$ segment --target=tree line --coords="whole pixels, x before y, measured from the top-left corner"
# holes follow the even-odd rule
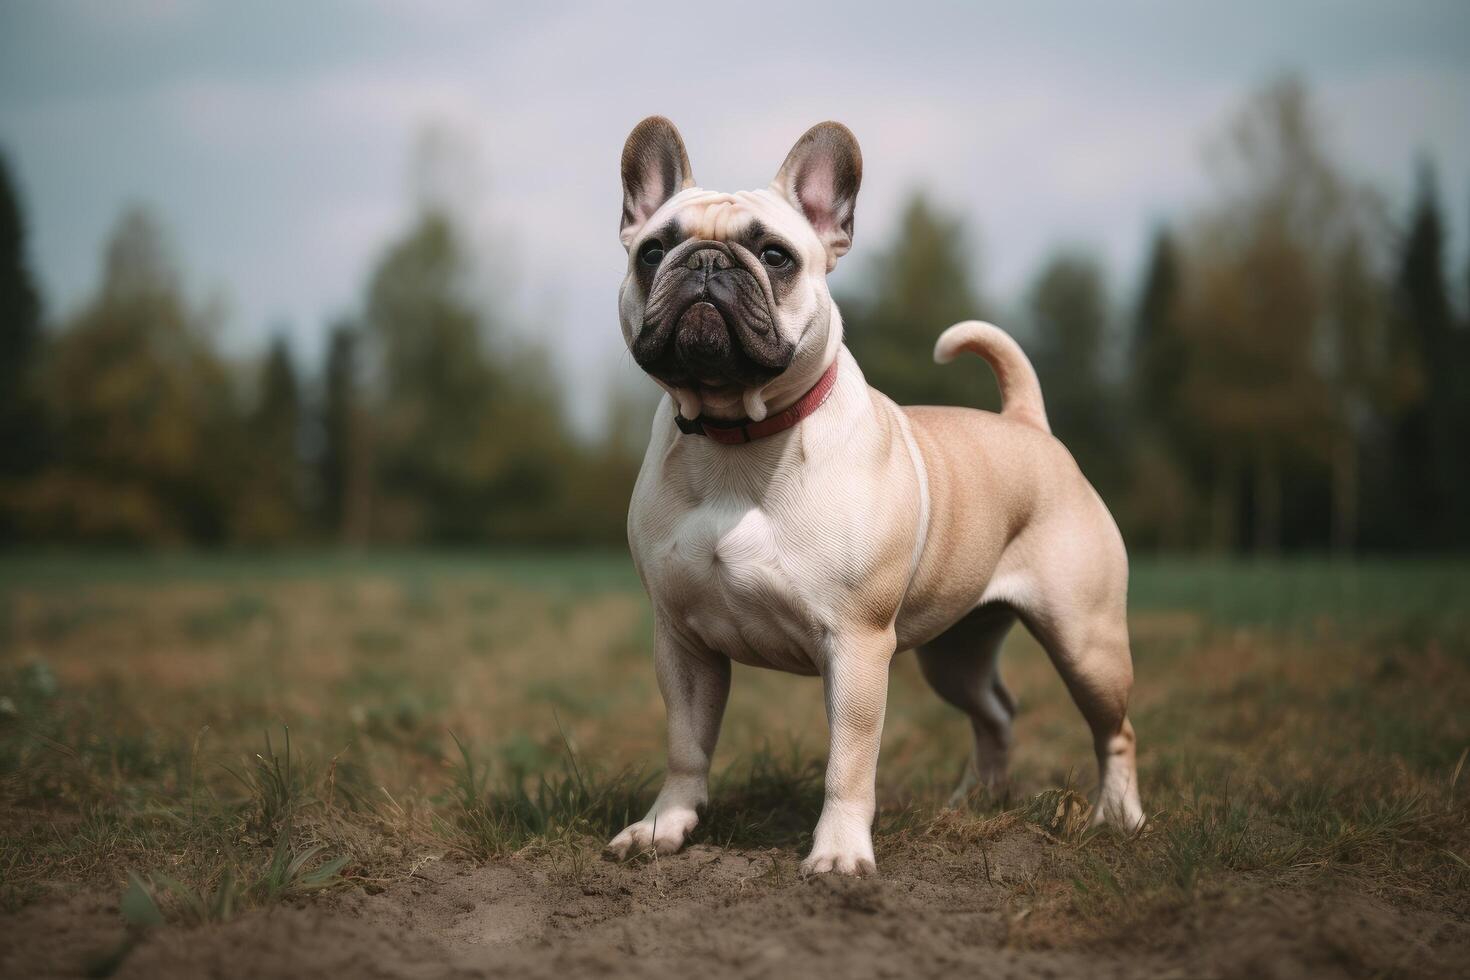
[[[624,512],[615,490],[630,486],[639,460],[623,445],[607,450],[574,438],[558,403],[545,355],[535,348],[488,344],[502,325],[469,296],[470,252],[449,214],[427,206],[404,235],[387,247],[371,272],[360,314],[331,325],[320,377],[304,379],[284,336],[276,336],[259,362],[232,363],[218,349],[220,310],[191,301],[161,224],[145,210],[132,208],[122,216],[105,247],[99,286],[79,312],[44,330],[39,300],[23,261],[23,227],[11,182],[0,172],[0,331],[5,375],[0,416],[0,540],[23,544],[184,545],[274,545],[333,541],[354,544],[565,544],[612,541],[619,536]]]
[[[1302,81],[1286,76],[1253,93],[1210,146],[1215,197],[1195,212],[1156,229],[1137,291],[1115,307],[1100,263],[1086,249],[1061,249],[1035,275],[1018,309],[997,310],[970,274],[973,245],[964,223],[917,196],[907,207],[891,246],[871,261],[862,291],[842,302],[850,343],[873,384],[903,402],[998,405],[993,383],[955,365],[935,371],[923,358],[941,326],[973,316],[993,316],[1019,337],[1038,370],[1053,428],[1108,503],[1133,549],[1238,553],[1462,550],[1470,546],[1470,509],[1458,499],[1470,478],[1470,311],[1456,309],[1446,277],[1445,230],[1433,169],[1421,162],[1410,212],[1396,217],[1376,189],[1352,180],[1327,154],[1321,120]],[[1463,284],[1470,298],[1470,265]]]
[[[1432,170],[1422,163],[1409,213],[1396,216],[1378,191],[1353,180],[1330,157],[1307,88],[1288,77],[1256,91],[1219,135],[1211,157],[1216,190],[1199,209],[1157,229],[1137,289],[1115,302],[1103,266],[1086,248],[1063,248],[1046,261],[1015,308],[999,308],[980,287],[971,228],[920,193],[912,195],[889,242],[872,245],[860,288],[838,296],[850,343],[873,384],[902,403],[998,404],[993,384],[979,365],[935,367],[928,356],[939,330],[961,318],[992,318],[1016,334],[1036,362],[1053,426],[1112,509],[1134,550],[1242,552],[1465,549],[1470,543],[1470,511],[1457,500],[1470,475],[1470,323],[1446,280],[1445,227]],[[566,420],[545,350],[517,339],[504,314],[474,296],[474,254],[449,207],[427,203],[371,268],[358,312],[331,325],[319,371],[303,373],[282,335],[259,358],[240,363],[220,353],[221,310],[192,298],[158,219],[135,207],[123,214],[104,248],[98,287],[78,311],[48,323],[27,264],[24,216],[13,183],[0,159],[0,542],[12,545],[277,545],[302,543],[563,545],[618,542],[653,399],[617,391],[603,414],[608,439],[582,440]]]

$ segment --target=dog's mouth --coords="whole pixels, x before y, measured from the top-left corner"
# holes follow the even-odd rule
[[[711,405],[739,400],[744,389],[762,386],[784,371],[791,361],[795,347],[780,337],[767,289],[729,248],[719,243],[692,243],[701,247],[678,250],[670,255],[651,288],[642,329],[631,348],[635,360],[643,370],[672,388],[690,389]]]
[[[715,304],[708,300],[700,300],[691,304],[679,317],[675,327],[672,348],[680,369],[672,376],[684,382],[675,386],[693,389],[707,408],[720,411],[739,406],[746,388],[764,383],[784,369],[784,365],[764,365],[751,359],[738,344],[738,332]]]

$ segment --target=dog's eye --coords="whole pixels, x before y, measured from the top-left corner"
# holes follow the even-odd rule
[[[778,246],[772,245],[763,249],[761,253],[761,260],[767,266],[774,269],[784,268],[792,261],[790,254],[784,249]]]
[[[656,266],[660,264],[665,254],[664,248],[658,240],[650,240],[640,247],[639,258],[642,263],[649,266]]]

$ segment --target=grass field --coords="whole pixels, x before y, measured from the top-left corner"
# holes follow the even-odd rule
[[[623,866],[600,861],[600,846],[651,799],[662,758],[662,709],[652,673],[648,606],[625,556],[16,557],[0,560],[0,966],[4,975],[329,974],[370,966],[378,975],[615,975],[693,969],[720,976],[796,969],[871,974],[988,969],[1012,975],[1415,975],[1457,972],[1470,950],[1470,563],[1280,564],[1136,563],[1131,595],[1141,779],[1149,826],[1134,839],[1083,830],[1092,772],[1090,737],[1042,651],[1020,631],[1008,643],[1002,669],[1020,700],[1011,798],[944,809],[967,750],[963,721],[925,688],[910,654],[895,661],[879,779],[878,880],[801,882],[795,871],[819,809],[826,733],[818,682],[737,667],[708,816],[686,854]]]

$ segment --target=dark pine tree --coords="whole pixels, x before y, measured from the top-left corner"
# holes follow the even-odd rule
[[[26,228],[19,198],[5,158],[0,153],[0,481],[25,477],[41,464],[46,443],[44,421],[35,376],[42,340],[40,299],[27,263]],[[4,517],[0,514],[0,541],[7,537]]]
[[[1181,272],[1178,248],[1168,228],[1160,228],[1154,236],[1134,318],[1132,374],[1136,409],[1154,426],[1167,426],[1178,414],[1178,395],[1188,351],[1178,312]]]
[[[255,414],[253,434],[259,445],[269,450],[272,456],[285,462],[295,460],[300,423],[300,396],[294,364],[285,339],[277,335],[271,342],[263,368],[260,400]]]
[[[1124,375],[1129,388],[1123,407],[1128,413],[1129,481],[1133,492],[1117,514],[1130,533],[1130,540],[1171,551],[1186,547],[1197,534],[1198,515],[1193,512],[1207,478],[1208,458],[1192,435],[1189,412],[1182,393],[1190,350],[1181,312],[1183,281],[1181,250],[1170,228],[1161,226],[1155,230],[1133,311],[1130,356]]]
[[[1450,354],[1444,375],[1450,385],[1449,414],[1450,461],[1454,468],[1449,480],[1452,491],[1459,497],[1470,482],[1470,453],[1464,452],[1464,443],[1470,435],[1470,386],[1465,379],[1470,378],[1470,257],[1467,257],[1464,302],[1459,320],[1452,330]],[[1460,549],[1470,549],[1470,508],[1461,503],[1451,506],[1454,543]],[[1470,223],[1466,224],[1466,232],[1470,235]],[[1453,311],[1450,319],[1454,323]]]
[[[284,337],[278,335],[272,340],[262,368],[258,400],[249,425],[250,452],[254,461],[252,487],[245,509],[246,518],[240,531],[247,539],[270,543],[281,543],[295,538],[301,532],[303,479],[300,439],[302,426],[301,397],[293,359]]]
[[[1123,462],[1119,451],[1117,411],[1101,371],[1102,351],[1108,327],[1107,300],[1102,271],[1090,256],[1081,252],[1063,252],[1048,260],[1030,290],[1029,305],[1034,333],[1032,360],[1040,379],[1053,432],[1067,446],[1090,481],[1106,499],[1117,499],[1123,476]]]
[[[1437,549],[1463,544],[1464,518],[1457,514],[1457,483],[1464,477],[1463,448],[1455,438],[1456,388],[1462,381],[1455,376],[1457,339],[1444,274],[1444,230],[1433,169],[1426,161],[1419,169],[1415,202],[1401,256],[1395,294],[1396,335],[1411,350],[1422,385],[1420,394],[1403,413],[1396,436],[1398,487],[1396,504],[1412,523],[1405,529],[1406,545]]]
[[[328,533],[339,540],[353,541],[361,537],[367,477],[364,455],[365,445],[359,373],[360,333],[352,322],[342,321],[332,327],[324,370],[324,402],[322,408],[322,449],[319,464],[319,481],[321,489],[321,524]]]

